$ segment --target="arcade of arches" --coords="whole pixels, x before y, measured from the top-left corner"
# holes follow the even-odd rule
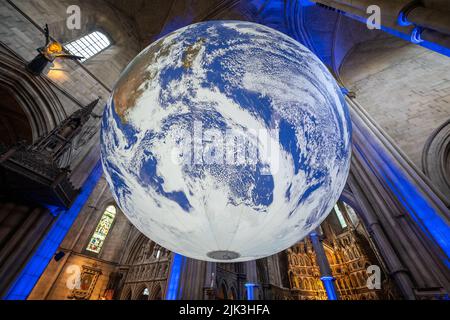
[[[450,94],[449,23],[442,19],[436,25],[420,17],[420,11],[411,16],[415,24],[403,27],[390,18],[411,1],[396,1],[400,6],[386,6],[386,0],[372,1],[391,12],[382,20],[401,37],[377,30],[369,30],[363,23],[344,14],[345,10],[361,16],[354,1],[272,0],[268,1],[210,0],[191,1],[133,0],[4,0],[0,7],[0,296],[5,299],[145,300],[176,299],[247,299],[251,295],[256,299],[324,300],[330,297],[324,282],[330,280],[339,300],[394,299],[445,299],[450,291],[449,251],[450,163]],[[161,36],[187,24],[214,19],[228,19],[252,21],[270,26],[293,37],[310,48],[331,70],[346,95],[353,123],[353,155],[350,175],[341,199],[318,230],[291,248],[276,255],[252,262],[225,264],[198,261],[178,256],[143,236],[128,220],[115,204],[99,165],[99,132],[102,109],[122,70],[144,47]],[[99,32],[109,41],[85,61],[58,60],[48,66],[40,76],[32,75],[25,67],[37,54],[36,49],[43,46],[45,23],[53,38],[75,48],[80,37]],[[78,4],[82,13],[82,29],[67,30],[67,6]],[[426,10],[450,15],[448,1],[423,1]],[[416,25],[421,27],[424,42],[419,45],[406,41]]]

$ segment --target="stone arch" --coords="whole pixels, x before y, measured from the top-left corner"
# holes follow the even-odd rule
[[[309,285],[309,281],[308,283],[307,279],[303,279],[301,282],[301,289],[304,290],[310,290]]]
[[[312,266],[311,260],[308,256],[304,256],[305,265],[308,266]]]
[[[150,287],[148,284],[144,283],[136,286],[134,292],[133,300],[149,300],[150,294],[147,295],[143,293],[147,290],[149,294],[150,293]]]
[[[359,217],[359,213],[357,213],[361,210],[357,201],[355,198],[354,194],[351,191],[348,185],[347,185],[344,190],[339,200],[340,201],[344,203],[353,209],[357,214]]]
[[[354,256],[352,251],[350,247],[347,251],[348,256],[349,260],[350,261],[354,260]]]
[[[350,281],[353,288],[357,288],[359,286],[357,278],[355,275],[356,274],[351,274],[350,277]]]
[[[297,257],[294,253],[292,256],[292,264],[296,266],[297,264],[298,266],[299,262]]]
[[[436,188],[442,193],[446,199],[450,199],[450,118],[432,133],[425,144],[422,156],[422,167],[425,174],[433,183]]]
[[[131,300],[133,296],[133,292],[131,286],[126,286],[122,291],[122,293],[120,299],[121,300]]]
[[[366,281],[366,280],[362,272],[358,272],[357,275],[358,281],[360,286],[363,287],[365,285]]]
[[[355,246],[353,248],[353,253],[355,257],[355,258],[359,258],[361,255],[358,248]]]
[[[22,109],[26,116],[31,127],[33,143],[41,137],[49,132],[68,116],[65,111],[59,99],[53,90],[50,81],[44,77],[37,77],[30,74],[26,71],[25,66],[26,62],[20,59],[1,46],[0,47],[0,88],[7,92],[15,99]]]
[[[349,261],[349,257],[347,251],[345,249],[342,251],[342,255],[343,261],[344,263]]]
[[[33,140],[32,133],[32,128],[26,115],[22,108],[12,94],[4,88],[0,87],[0,145],[6,148],[12,146],[21,141],[25,141],[27,144],[31,144]]]
[[[157,284],[153,287],[152,292],[152,293],[150,297],[151,300],[162,300],[162,289],[160,284]]]
[[[347,287],[345,281],[342,279],[340,279],[338,283],[339,283],[342,290],[345,290]]]
[[[136,232],[136,233],[133,238],[134,239],[131,239],[130,243],[132,243],[131,248],[128,252],[124,253],[126,254],[125,259],[125,264],[132,264],[132,263],[135,259],[141,248],[143,243],[149,239],[142,234],[138,232]]]
[[[315,291],[316,289],[316,283],[314,279],[312,278],[309,279],[309,284],[310,290],[311,290]]]
[[[298,288],[298,287],[295,275],[294,274],[292,271],[289,271],[289,278],[291,286],[291,288]]]

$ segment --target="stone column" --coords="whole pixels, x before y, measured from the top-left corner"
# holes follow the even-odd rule
[[[255,300],[255,293],[256,289],[259,285],[258,284],[257,274],[256,261],[249,261],[245,263],[246,269],[246,281],[245,286],[247,290],[247,300]]]
[[[339,300],[339,294],[337,288],[335,284],[335,280],[336,280],[332,274],[332,271],[328,260],[325,253],[322,242],[318,233],[315,231],[310,234],[310,237],[316,256],[317,263],[319,267],[321,276],[321,281],[322,281],[328,297],[328,300]]]
[[[204,284],[204,299],[207,300],[214,300],[215,298],[216,283],[217,271],[217,264],[213,262],[206,262],[206,268]]]
[[[283,285],[281,277],[281,273],[279,263],[279,259],[278,255],[274,255],[267,258],[268,276],[269,277],[268,282],[273,285],[280,287],[284,286]]]
[[[348,186],[356,203],[356,210],[372,241],[377,248],[388,272],[406,299],[414,299],[444,297],[450,292],[449,254],[450,250],[450,227],[449,223],[450,213],[442,197],[429,181],[403,153],[355,100],[347,97],[351,112],[353,128],[353,151],[351,172],[348,181]]]
[[[0,283],[0,297],[5,298],[11,286],[27,262],[33,255],[36,246],[43,238],[56,219],[47,209],[36,206],[29,206],[11,203],[0,203],[0,279],[3,279]],[[20,297],[22,299],[27,297]]]
[[[176,254],[171,265],[171,269],[166,297],[167,300],[193,300],[204,299],[205,291],[205,287],[210,285],[212,282],[206,283],[206,278],[208,266],[208,262],[204,261],[196,260]],[[207,291],[210,294],[212,294],[211,299],[215,297],[215,292]]]
[[[165,297],[166,300],[178,300],[182,298],[183,290],[182,291],[181,279],[184,273],[186,266],[186,262],[187,258],[176,253],[172,253],[172,259],[170,265],[170,270],[168,279],[168,283],[166,288]]]

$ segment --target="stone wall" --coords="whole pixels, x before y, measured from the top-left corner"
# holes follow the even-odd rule
[[[33,59],[37,53],[36,49],[44,45],[45,39],[42,29],[46,22],[49,26],[51,36],[62,43],[67,43],[93,31],[100,30],[109,36],[113,44],[102,52],[81,64],[77,62],[59,59],[42,74],[52,84],[52,89],[61,103],[63,108],[61,116],[54,116],[59,122],[98,97],[102,98],[93,113],[100,115],[115,83],[123,69],[140,50],[140,45],[133,31],[132,23],[123,15],[102,1],[68,0],[29,1],[25,0],[5,0],[0,8],[0,32],[2,44],[25,64]],[[98,148],[93,155],[88,153],[98,144],[99,119],[91,119],[73,145],[71,168],[76,170],[86,159],[90,166],[84,166],[73,178],[76,185],[80,186],[96,163],[93,158],[99,159]],[[69,30],[66,25],[68,5],[79,5],[81,9],[81,30]]]
[[[341,69],[341,76],[347,88],[356,93],[356,99],[417,166],[421,168],[422,153],[425,143],[434,130],[450,118],[450,59],[442,55],[393,37],[381,33],[378,38],[363,43],[355,47],[345,60]]]
[[[73,275],[73,266],[81,267],[86,266],[90,268],[98,269],[101,273],[89,299],[101,299],[108,283],[110,274],[115,271],[121,260],[127,246],[129,235],[134,229],[120,210],[118,211],[114,222],[101,251],[98,255],[85,250],[102,214],[107,206],[114,203],[105,179],[102,178],[99,182],[57,251],[65,253],[64,257],[58,261],[52,259],[30,295],[28,299],[53,299],[62,300],[69,299],[72,290],[66,286],[70,276]]]

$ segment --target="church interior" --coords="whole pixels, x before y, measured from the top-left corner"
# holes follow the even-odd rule
[[[449,0],[356,0],[35,0],[1,0],[0,8],[0,298],[9,300],[447,300],[450,292],[450,5]],[[210,20],[237,20],[254,22],[271,27],[297,40],[319,57],[340,85],[350,110],[353,134],[350,174],[340,199],[318,230],[289,249],[255,262],[219,263],[194,260],[174,253],[152,241],[131,224],[114,200],[102,170],[99,137],[103,109],[121,73],[134,57],[151,43],[179,28],[195,23]],[[48,62],[39,60],[37,49],[46,44],[46,39],[55,39],[70,53]],[[366,24],[369,4],[381,8],[381,27],[370,29]],[[79,28],[70,25],[78,7],[81,21]]]

